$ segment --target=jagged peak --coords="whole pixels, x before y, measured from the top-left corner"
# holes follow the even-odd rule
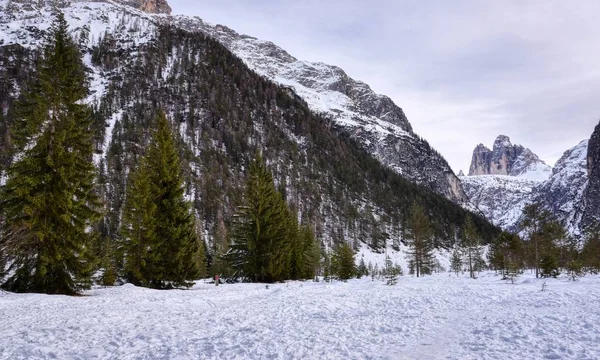
[[[505,135],[498,135],[494,142],[493,148],[496,149],[500,149],[513,146],[512,145],[512,144],[509,137]]]
[[[172,10],[166,0],[113,0],[111,1],[118,4],[130,6],[148,13],[159,14],[165,14],[170,15]]]

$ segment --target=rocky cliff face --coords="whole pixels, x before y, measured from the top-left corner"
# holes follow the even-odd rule
[[[562,222],[570,233],[577,236],[581,234],[584,197],[588,181],[588,140],[583,141],[574,147],[566,151],[552,169],[528,149],[510,144],[510,139],[501,135],[495,142],[493,151],[479,145],[475,148],[470,173],[484,173],[481,175],[461,176],[463,186],[471,201],[489,220],[507,230],[517,230],[522,210],[528,203],[539,202]],[[491,175],[495,172],[501,173],[501,175]]]
[[[600,222],[600,122],[596,127],[589,141],[586,157],[586,168],[589,179],[587,187],[584,194],[584,212],[582,222],[582,227],[594,226]]]
[[[111,0],[115,3],[135,8],[148,13],[157,14],[171,14],[171,9],[166,0]],[[22,4],[26,10],[30,10],[39,9],[45,6],[55,6],[59,8],[64,8],[69,6],[73,3],[80,2],[110,2],[106,0],[11,0],[13,3]]]
[[[145,12],[156,14],[171,14],[171,8],[168,4],[166,0],[113,0],[117,3],[133,7],[141,10]]]
[[[580,234],[580,226],[583,210],[583,196],[588,182],[587,165],[586,157],[588,150],[588,140],[584,140],[574,147],[566,151],[553,168],[551,177],[537,188],[532,200],[543,204],[545,208],[551,211],[565,226],[570,233],[576,235]]]
[[[537,176],[539,180],[546,180],[550,175],[551,171],[551,167],[547,165],[535,154],[530,150],[520,145],[513,145],[508,136],[500,135],[495,140],[492,151],[481,143],[476,147],[473,153],[469,175],[496,175],[519,176],[530,178]]]

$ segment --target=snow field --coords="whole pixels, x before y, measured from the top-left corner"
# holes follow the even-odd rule
[[[126,285],[119,287],[94,289],[79,297],[1,293],[0,298],[0,359],[370,359],[600,359],[600,276],[588,277],[572,283],[565,279],[547,280],[547,291],[540,291],[543,280],[535,280],[527,273],[514,285],[508,284],[492,273],[483,273],[478,280],[441,274],[423,278],[401,277],[397,286],[387,286],[382,282],[365,278],[333,283],[295,282],[276,284],[240,284],[216,286],[199,282],[190,290],[157,291]]]

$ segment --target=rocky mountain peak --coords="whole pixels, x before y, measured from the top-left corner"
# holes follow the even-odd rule
[[[44,6],[48,6],[60,8],[64,8],[69,6],[73,3],[90,2],[106,2],[129,6],[151,14],[171,14],[172,9],[168,4],[166,0],[111,0],[113,1],[105,0],[10,0],[14,3],[23,5],[23,10],[31,10],[43,8]]]
[[[520,145],[513,145],[507,135],[500,135],[494,140],[493,151],[482,144],[477,145],[473,152],[472,160],[468,175],[501,175],[527,177],[533,180],[545,180],[551,175],[551,167],[546,164],[534,153],[530,150]]]
[[[112,0],[116,3],[133,7],[148,13],[159,14],[170,14],[172,10],[168,4],[166,0]]]
[[[512,144],[509,137],[505,135],[499,135],[495,140],[493,147],[494,150],[502,150],[504,149],[512,146]]]

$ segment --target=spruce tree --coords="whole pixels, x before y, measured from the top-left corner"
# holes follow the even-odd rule
[[[600,232],[595,227],[590,229],[586,233],[586,240],[581,253],[581,260],[583,265],[585,269],[591,273],[596,274],[600,273]]]
[[[301,278],[306,279],[314,278],[322,256],[321,253],[321,249],[315,237],[314,233],[312,229],[309,225],[303,225],[300,230],[300,235],[302,240],[303,246],[303,256],[302,271]]]
[[[385,268],[386,275],[385,276],[387,285],[393,285],[397,284],[398,278],[398,277],[402,272],[401,268],[398,265],[393,263],[391,259],[388,255],[386,255]]]
[[[355,258],[354,252],[348,243],[342,243],[336,247],[334,253],[332,257],[332,264],[333,272],[339,280],[346,281],[356,275],[356,271]]]
[[[9,266],[8,273],[10,277],[4,281],[3,287],[12,291],[57,294],[74,294],[89,286],[93,262],[90,249],[92,235],[89,230],[98,218],[98,201],[94,193],[95,170],[91,160],[93,151],[92,140],[93,133],[89,107],[83,103],[89,92],[85,66],[81,59],[82,55],[68,33],[68,26],[63,14],[58,13],[50,28],[48,40],[38,67],[37,81],[26,90],[11,132],[17,154],[16,160],[7,171],[8,178],[1,195],[5,220],[4,233],[0,241],[0,250]]]
[[[245,278],[254,282],[271,282],[283,280],[287,273],[286,262],[288,256],[289,244],[287,236],[289,235],[289,219],[285,203],[280,194],[276,189],[270,172],[261,156],[257,153],[249,167],[243,204],[238,208],[234,218],[234,227],[232,235],[232,242],[228,256],[233,267]]]
[[[474,279],[476,278],[475,272],[481,270],[481,265],[480,265],[483,260],[481,255],[482,249],[480,243],[480,239],[479,235],[470,215],[467,215],[464,226],[463,245],[464,250],[466,259],[466,263],[468,267],[470,277]]]
[[[122,238],[125,255],[125,270],[129,280],[135,284],[159,289],[178,287],[189,287],[201,274],[200,264],[204,263],[204,250],[196,230],[195,217],[188,202],[184,197],[184,185],[179,156],[171,129],[164,113],[159,112],[154,133],[146,154],[143,158],[137,170],[130,176],[128,194],[123,215]]]
[[[455,245],[454,251],[453,249],[451,260],[451,264],[450,266],[452,271],[458,276],[458,274],[462,272],[463,263],[462,258],[461,252],[457,245],[456,247]]]
[[[427,274],[431,274],[433,265],[433,232],[430,221],[423,208],[420,204],[415,202],[411,207],[407,230],[405,238],[409,247],[408,252],[410,273],[414,273],[418,277]]]

